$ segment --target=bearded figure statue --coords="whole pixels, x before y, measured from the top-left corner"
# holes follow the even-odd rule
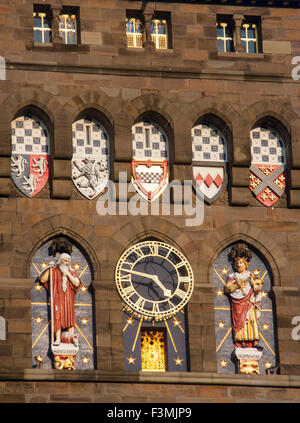
[[[78,346],[78,340],[77,335],[74,335],[75,319],[75,294],[81,284],[80,280],[75,270],[72,269],[71,264],[71,255],[64,252],[56,254],[56,260],[53,262],[43,270],[39,277],[40,283],[43,284],[50,296],[51,306],[52,333],[53,335],[51,345],[57,346],[63,343],[72,343],[76,346]]]

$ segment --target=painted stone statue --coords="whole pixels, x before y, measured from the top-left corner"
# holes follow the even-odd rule
[[[61,246],[62,239],[59,246],[59,241],[55,241],[55,245],[53,245],[56,260],[50,263],[41,273],[39,277],[39,281],[45,288],[50,295],[51,309],[51,348],[54,355],[54,361],[55,367],[59,369],[64,368],[73,368],[74,358],[79,349],[78,338],[74,333],[75,323],[75,295],[81,284],[80,280],[76,272],[71,266],[71,255],[66,252],[60,252],[60,248],[56,248]]]
[[[255,273],[248,270],[251,257],[251,252],[245,244],[237,244],[231,249],[230,257],[233,262],[233,266],[236,271],[228,276],[224,291],[230,296],[234,343],[236,356],[239,362],[241,373],[257,373],[259,370],[258,361],[261,355],[262,348],[259,344],[260,337],[259,332],[258,321],[261,314],[260,308],[261,296],[261,292],[263,285],[263,280],[258,277]]]

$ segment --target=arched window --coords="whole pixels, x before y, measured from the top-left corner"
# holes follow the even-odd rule
[[[272,275],[268,265],[264,259],[254,248],[242,241],[226,247],[218,256],[214,262],[212,278],[215,289],[214,299],[217,367],[219,373],[242,373],[265,374],[275,369],[278,365],[278,356],[276,342],[276,322],[274,306],[272,296]]]
[[[35,282],[31,292],[32,310],[32,363],[33,367],[64,369],[70,369],[87,370],[95,368],[94,316],[93,309],[93,291],[91,283],[93,278],[92,269],[88,258],[82,249],[68,238],[59,236],[43,244],[34,255],[31,262],[30,275]]]
[[[12,145],[11,168],[11,176],[14,183],[19,190],[28,197],[33,197],[39,193],[45,186],[49,178],[50,172],[51,151],[50,150],[50,137],[48,129],[42,120],[34,115],[26,114],[16,118],[11,124],[11,139]]]
[[[73,123],[72,130],[73,147],[72,168],[72,179],[77,189],[88,199],[93,199],[103,192],[109,179],[110,171],[110,142],[108,133],[105,127],[97,120],[93,118],[82,118]]]
[[[279,131],[272,126],[268,125],[261,125],[256,127],[250,132],[251,142],[251,154],[250,183],[250,189],[257,200],[265,206],[269,207],[276,203],[286,190],[287,171],[287,160],[285,143]]]
[[[200,191],[207,203],[210,204],[218,199],[227,186],[227,170],[228,156],[226,135],[215,125],[208,122],[198,124],[192,128],[192,155],[193,181],[196,192]]]
[[[161,126],[152,121],[141,121],[132,126],[132,147],[133,151],[132,168],[133,177],[132,182],[139,194],[148,201],[152,201],[159,197],[167,186],[168,180],[169,146],[169,142],[166,134]]]

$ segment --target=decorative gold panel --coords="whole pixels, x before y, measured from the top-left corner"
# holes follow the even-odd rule
[[[165,331],[161,329],[146,328],[141,330],[141,351],[142,371],[166,371],[166,340]]]

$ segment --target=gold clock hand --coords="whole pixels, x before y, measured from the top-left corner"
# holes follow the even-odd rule
[[[157,284],[163,291],[165,296],[171,297],[171,291],[165,288],[158,278],[157,275],[150,275],[145,273],[132,270],[128,270],[122,269],[122,271],[125,271],[132,274],[136,274],[137,275],[146,277],[153,280],[153,281],[157,283]]]
[[[169,290],[166,288],[164,286],[155,274],[154,276],[154,280],[157,284],[163,291],[164,292],[164,296],[171,297],[171,290]]]

